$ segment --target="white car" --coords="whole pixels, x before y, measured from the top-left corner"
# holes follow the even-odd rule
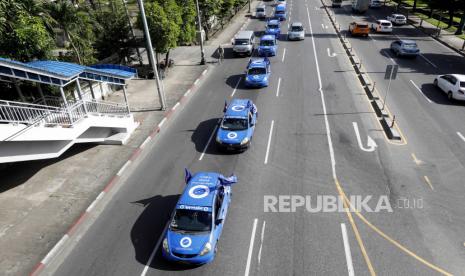
[[[393,31],[393,27],[391,22],[387,20],[377,20],[376,22],[371,25],[372,30],[376,32],[385,33],[390,33]]]
[[[286,0],[276,0],[275,3],[277,5],[286,5]]]
[[[444,92],[446,93],[449,100],[465,100],[465,75],[453,74],[448,74],[442,75],[437,76],[434,80],[434,85],[440,88]]]
[[[398,25],[402,25],[407,24],[407,19],[404,15],[400,14],[393,14],[389,16],[388,15],[387,20],[393,23],[394,24]]]
[[[288,32],[288,40],[304,40],[305,38],[305,30],[302,23],[300,22],[295,22],[291,24],[289,29]]]

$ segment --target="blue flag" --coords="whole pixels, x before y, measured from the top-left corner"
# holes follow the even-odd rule
[[[190,172],[186,167],[185,169],[185,183],[187,184],[190,180],[192,177],[191,173]]]
[[[237,183],[237,178],[234,174],[228,177],[222,176],[224,175],[219,175],[218,179],[219,179],[221,185],[228,186],[230,186],[236,183]]]

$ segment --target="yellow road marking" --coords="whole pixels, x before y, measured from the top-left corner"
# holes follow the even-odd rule
[[[337,179],[335,179],[336,186],[339,193],[344,199],[345,204],[349,205],[357,217],[362,220],[365,224],[382,237],[386,240],[394,245],[402,251],[414,258],[425,265],[438,272],[444,275],[450,276],[454,275],[433,264],[424,259],[408,249],[398,242],[393,239],[367,220],[354,206],[352,206],[350,202]],[[363,254],[363,248],[362,251]],[[465,242],[464,245],[465,247]]]
[[[362,254],[368,267],[371,276],[376,276],[376,272],[374,270],[373,266],[369,257],[366,251],[364,244],[357,227],[349,210],[350,210],[348,205],[346,201],[344,200],[343,204],[344,204],[346,214],[347,214],[350,223],[354,231],[357,241],[362,252]],[[340,196],[344,197],[344,193],[337,179],[335,179],[336,185],[337,188],[340,195]]]
[[[425,182],[430,186],[431,190],[434,190],[434,187],[433,187],[431,182],[428,177],[429,176],[424,176]]]
[[[419,160],[413,152],[411,155],[413,159],[416,164],[416,165],[420,166],[419,165],[423,164],[423,161]]]

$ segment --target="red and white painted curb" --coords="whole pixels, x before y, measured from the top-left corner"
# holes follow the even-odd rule
[[[139,147],[134,150],[128,161],[126,161],[117,173],[112,177],[103,190],[71,226],[67,232],[39,263],[38,263],[30,274],[32,276],[38,275],[63,247],[67,241],[76,231],[78,227],[92,211],[98,203],[110,190],[118,181],[127,169],[140,155],[142,151],[161,130],[164,125],[179,106],[185,103],[188,96],[193,92],[195,92],[198,87],[200,80],[204,78],[208,70],[207,67],[195,81],[193,85],[186,91],[182,97],[169,111],[165,113],[165,117],[160,122],[155,129],[151,131],[148,137],[143,141]]]

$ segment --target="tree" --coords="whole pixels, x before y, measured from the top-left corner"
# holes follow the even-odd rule
[[[94,14],[98,24],[97,37],[95,44],[98,59],[102,59],[107,57],[116,52],[120,63],[125,58],[129,59],[131,55],[130,42],[130,28],[128,20],[121,1],[111,0],[114,10],[106,10],[96,11]]]
[[[55,27],[58,27],[64,31],[65,37],[68,41],[73,51],[72,55],[68,56],[69,59],[77,61],[80,64],[86,64],[95,62],[94,54],[94,50],[92,46],[95,40],[95,36],[93,32],[94,26],[93,22],[90,17],[88,12],[81,10],[67,0],[57,0],[59,1],[46,3],[44,5],[49,14],[54,20]]]
[[[0,3],[0,54],[21,61],[29,61],[33,59],[38,59],[49,58],[53,44],[53,38],[50,32],[47,28],[42,17],[35,14],[31,14],[33,6],[27,1],[23,0],[7,0]],[[38,10],[33,11],[38,13]]]
[[[198,0],[199,2],[199,7],[201,16],[202,26],[205,32],[206,40],[210,39],[209,38],[208,35],[211,30],[213,21],[219,14],[223,0]]]
[[[177,0],[177,3],[181,10],[182,23],[180,33],[178,40],[178,44],[191,44],[196,38],[196,8],[194,0]]]

